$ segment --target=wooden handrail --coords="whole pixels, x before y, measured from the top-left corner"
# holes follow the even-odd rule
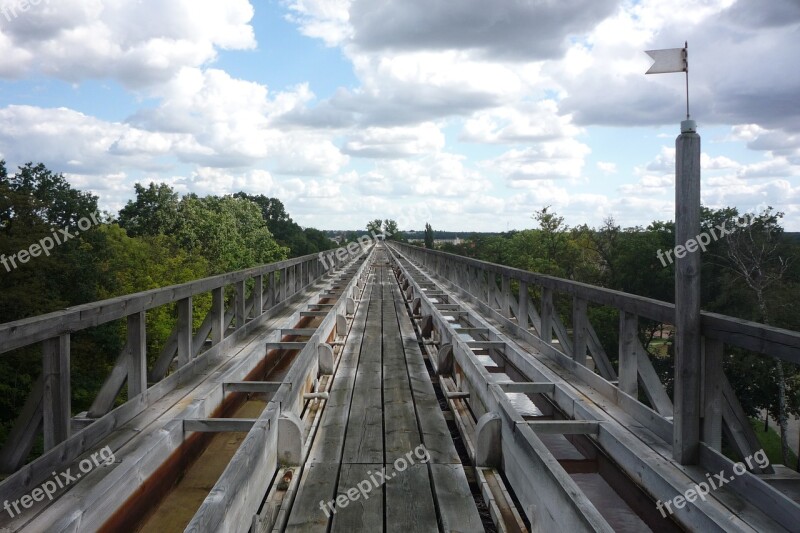
[[[93,327],[137,313],[175,302],[255,277],[265,275],[298,265],[320,260],[318,253],[268,264],[179,284],[76,306],[42,315],[0,324],[0,353],[6,352],[56,337],[62,334],[74,332]]]
[[[626,312],[667,324],[675,324],[675,308],[674,304],[619,291],[482,261],[450,253],[426,249],[402,243],[392,242],[391,246],[397,246],[413,255],[437,258],[429,265],[438,270],[446,260],[491,273],[501,274],[517,281],[566,294],[598,304],[616,308]],[[779,328],[715,313],[701,312],[702,335],[723,341],[726,345],[739,347],[800,365],[800,332]]]

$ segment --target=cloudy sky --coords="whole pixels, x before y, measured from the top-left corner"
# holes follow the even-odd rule
[[[12,167],[33,160],[65,174],[74,186],[98,194],[102,208],[117,210],[132,196],[134,182],[164,181],[182,192],[225,194],[242,190],[279,197],[299,224],[327,229],[360,228],[371,218],[396,218],[402,229],[421,228],[427,220],[437,229],[492,231],[532,227],[531,213],[549,204],[571,224],[597,224],[610,215],[625,227],[674,218],[674,142],[685,110],[683,74],[644,75],[651,62],[643,50],[689,46],[692,113],[703,139],[703,202],[712,207],[735,206],[744,211],[769,205],[785,212],[786,229],[800,231],[800,6],[799,0],[259,0],[0,0],[0,156]]]

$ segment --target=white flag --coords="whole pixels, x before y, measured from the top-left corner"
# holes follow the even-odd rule
[[[687,52],[686,48],[676,48],[672,49],[652,50],[644,51],[655,61],[645,74],[669,73],[674,72],[683,72],[688,70],[688,65]]]

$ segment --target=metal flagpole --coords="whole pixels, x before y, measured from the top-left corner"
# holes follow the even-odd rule
[[[685,44],[683,56],[684,60],[685,68],[686,92],[686,102],[687,116],[687,120],[690,120],[689,101],[689,83],[688,74],[689,70],[688,63],[688,41],[685,41]]]

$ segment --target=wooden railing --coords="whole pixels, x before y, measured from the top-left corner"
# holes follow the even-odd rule
[[[0,473],[11,473],[22,467],[42,427],[45,452],[52,451],[67,440],[76,428],[83,434],[78,447],[65,454],[74,457],[98,441],[109,429],[127,421],[196,372],[201,371],[229,346],[246,334],[267,314],[281,309],[289,298],[340,265],[342,261],[333,251],[318,255],[310,255],[181,284],[78,306],[47,314],[0,325],[0,353],[39,344],[42,350],[42,374],[35,383],[0,453]],[[71,337],[77,332],[121,319],[127,320],[127,337],[124,347],[89,410],[81,419],[73,419],[70,384],[71,371],[70,356]],[[158,307],[173,304],[177,307],[177,323],[151,368],[147,369],[147,312]],[[211,297],[211,307],[198,328],[193,327],[193,298],[209,293]],[[127,402],[110,414],[116,399],[127,381]],[[226,290],[234,295],[226,304]]]
[[[673,404],[637,334],[640,317],[667,325],[675,325],[675,308],[673,304],[604,288],[400,243],[391,243],[404,255],[440,278],[454,285],[488,313],[505,323],[508,328],[537,344],[543,353],[556,358],[595,389],[610,397],[638,420],[667,442],[673,439]],[[720,451],[723,432],[735,451],[743,458],[760,449],[755,433],[722,368],[724,347],[736,347],[796,364],[800,363],[800,333],[713,313],[702,312],[701,329],[703,337],[703,369],[699,410],[701,414],[701,439],[709,449]],[[620,319],[617,369],[611,362],[590,320],[588,304],[606,306],[619,310]],[[556,309],[557,295],[567,296],[571,301],[572,329],[567,328]],[[638,400],[640,391],[646,397],[649,407]],[[590,357],[596,369],[586,367]],[[763,472],[773,471],[768,465]]]

